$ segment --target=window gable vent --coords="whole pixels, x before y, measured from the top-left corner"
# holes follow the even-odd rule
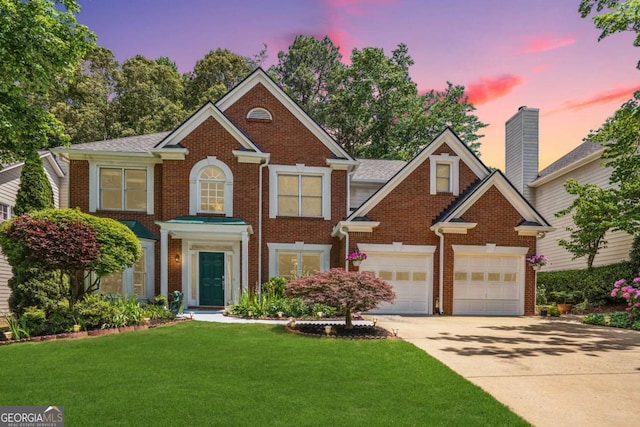
[[[271,121],[272,121],[272,117],[271,113],[267,110],[263,108],[254,108],[248,112],[248,113],[246,117],[248,120]]]

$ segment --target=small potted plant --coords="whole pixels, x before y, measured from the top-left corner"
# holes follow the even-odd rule
[[[534,270],[538,271],[548,263],[548,259],[543,255],[541,254],[537,254],[532,256],[525,259],[525,260]]]
[[[576,299],[579,295],[579,292],[575,291],[555,291],[551,293],[552,297],[557,301],[557,307],[561,314],[567,314],[571,312],[572,306]]]
[[[368,258],[367,257],[366,253],[362,252],[360,252],[357,248],[356,250],[348,254],[346,260],[352,263],[352,265],[356,267],[360,265],[361,261],[362,261]]]

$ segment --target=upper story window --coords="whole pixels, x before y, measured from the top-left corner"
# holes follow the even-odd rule
[[[317,217],[322,216],[322,176],[307,175],[299,174],[278,174],[278,215],[283,216],[294,216]]]
[[[459,157],[450,155],[447,153],[442,153],[444,154],[430,156],[430,194],[447,193],[451,193],[454,195],[459,195]]]
[[[205,166],[200,174],[198,182],[199,190],[199,211],[201,212],[224,213],[224,197],[225,175],[223,171],[218,166]]]
[[[100,189],[99,208],[105,210],[136,211],[147,211],[147,173],[146,169],[121,168],[107,167],[100,167]]]
[[[11,208],[8,204],[0,203],[0,222],[2,222],[10,218],[11,216]]]
[[[451,192],[451,165],[448,163],[436,163],[436,192]]]
[[[233,175],[231,170],[226,164],[219,160],[215,156],[211,156],[196,163],[193,167],[190,173],[190,194],[189,211],[190,215],[195,215],[198,213],[213,213],[224,214],[229,217],[233,216]]]
[[[278,216],[289,217],[308,217],[323,218],[327,220],[331,219],[331,168],[310,167],[301,164],[294,166],[269,165],[270,175],[269,179],[270,191],[270,219]]]

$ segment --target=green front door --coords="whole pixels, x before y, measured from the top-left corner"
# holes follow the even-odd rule
[[[199,305],[204,306],[224,306],[224,253],[199,252]]]

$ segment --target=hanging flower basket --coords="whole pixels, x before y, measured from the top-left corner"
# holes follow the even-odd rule
[[[545,256],[541,254],[537,254],[527,258],[525,260],[534,270],[538,271],[548,263],[548,260]]]
[[[360,265],[361,261],[367,259],[367,257],[366,253],[356,250],[352,252],[347,256],[346,260],[352,263],[352,265],[356,266],[356,267]]]

